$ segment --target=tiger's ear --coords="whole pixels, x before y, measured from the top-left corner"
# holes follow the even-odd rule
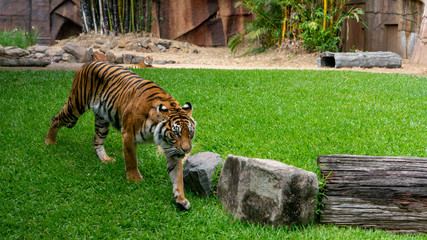
[[[158,113],[164,113],[168,112],[168,111],[167,107],[162,104],[161,103],[158,107],[157,105],[157,109],[156,109]]]
[[[192,106],[190,102],[186,102],[183,106],[182,108],[190,117],[192,114]]]

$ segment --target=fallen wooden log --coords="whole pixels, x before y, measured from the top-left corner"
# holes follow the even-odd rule
[[[394,232],[407,233],[427,233],[427,158],[403,157],[388,157],[341,155],[318,156],[318,163],[321,169],[321,173],[325,177],[329,175],[325,188],[327,197],[322,200],[324,207],[320,223],[327,224],[348,225],[383,229]]]
[[[347,67],[355,67],[370,68],[375,67],[396,68],[400,68],[402,64],[402,59],[398,54],[391,52],[370,52],[348,53],[341,53],[325,52],[320,55],[317,61],[319,67],[332,67],[336,68]]]

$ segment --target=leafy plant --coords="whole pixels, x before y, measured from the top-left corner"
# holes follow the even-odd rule
[[[32,27],[29,32],[15,28],[14,30],[10,31],[5,30],[0,32],[0,45],[5,46],[15,46],[20,48],[25,49],[29,46],[32,46],[36,44],[38,40],[39,34],[39,30],[33,27]]]
[[[247,9],[256,16],[254,20],[246,24],[245,31],[237,34],[230,38],[228,44],[231,51],[234,51],[238,45],[246,40],[250,43],[250,48],[246,53],[258,52],[274,46],[279,45],[284,42],[285,38],[302,41],[305,48],[310,51],[338,51],[340,47],[342,26],[345,21],[351,19],[362,22],[366,26],[366,22],[360,16],[365,13],[361,9],[347,6],[348,0],[329,1],[327,0],[319,1],[297,0],[272,0],[268,1],[254,0],[244,0],[235,4],[236,7],[242,6]]]
[[[328,181],[329,176],[333,173],[332,172],[331,170],[325,178],[325,176],[321,176],[321,177],[319,180],[319,188],[318,195],[317,199],[314,199],[313,202],[315,202],[316,206],[315,213],[317,221],[320,221],[321,217],[321,215],[323,212],[324,207],[323,200],[325,198],[327,198],[326,191],[326,189],[325,188]]]
[[[359,16],[364,14],[363,10],[356,8],[351,7],[348,11],[344,11],[339,8],[335,8],[329,12],[330,14],[325,15],[325,11],[320,8],[316,9],[314,14],[315,18],[311,21],[302,22],[301,27],[302,31],[301,38],[303,42],[303,46],[308,50],[313,51],[331,51],[336,52],[340,50],[341,36],[342,26],[345,20],[355,19],[361,22],[367,27],[367,23]],[[325,22],[329,23],[329,25],[325,27]],[[334,22],[334,16],[338,17]]]

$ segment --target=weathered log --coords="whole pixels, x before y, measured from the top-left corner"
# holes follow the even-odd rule
[[[330,155],[318,157],[318,162],[321,168],[322,175],[325,177],[329,175],[325,189],[327,197],[323,198],[324,209],[321,217],[321,223],[328,224],[347,225],[383,229],[394,232],[409,233],[427,233],[427,158],[401,157],[356,156],[351,155]]]
[[[325,52],[320,55],[317,61],[319,67],[333,67],[337,68],[346,67],[358,67],[367,68],[378,67],[393,68],[397,68],[401,67],[402,63],[402,59],[398,54],[391,52],[371,52],[349,53],[339,53]]]

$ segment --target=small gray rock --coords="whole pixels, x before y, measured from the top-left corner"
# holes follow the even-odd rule
[[[56,62],[58,62],[62,60],[62,56],[53,56],[52,60],[51,58],[51,63]]]
[[[110,63],[115,63],[116,58],[115,57],[114,53],[111,51],[107,51],[105,55],[106,55],[107,59],[107,61],[112,62]]]
[[[8,47],[6,47],[4,48],[5,52],[5,56],[6,54],[7,56],[17,58],[31,54],[30,53],[30,51],[24,50],[20,48],[12,46]]]
[[[126,64],[131,64],[133,56],[130,54],[123,54],[123,63]]]
[[[210,152],[202,152],[192,156],[188,157],[185,163],[183,173],[184,185],[192,191],[198,193],[202,196],[208,196],[212,195],[214,190],[211,182],[215,171],[217,170],[218,166],[222,166],[222,161],[220,155]]]
[[[159,45],[163,46],[167,49],[169,49],[171,47],[172,43],[171,41],[158,41],[160,42],[155,42],[155,45],[159,46]]]
[[[72,55],[68,53],[63,53],[62,55],[62,59],[64,62],[75,63],[77,62],[77,59]]]
[[[137,64],[144,60],[144,57],[140,56],[136,56],[132,59],[131,64]]]
[[[156,45],[160,52],[166,52],[166,47],[165,47],[162,45]]]
[[[163,65],[167,63],[167,61],[165,60],[155,60],[154,59],[153,64]]]
[[[155,44],[151,43],[148,44],[148,49],[152,52],[158,52],[159,50],[159,49]]]
[[[96,38],[95,43],[101,45],[105,43],[106,42],[102,39],[97,39]]]
[[[113,49],[117,47],[119,43],[118,40],[114,39],[112,40],[108,43],[108,47],[106,48],[110,49]]]
[[[51,56],[62,56],[63,52],[64,53],[66,52],[62,49],[56,49],[56,50],[49,48],[45,53],[46,55]]]
[[[48,46],[40,45],[36,45],[35,47],[35,51],[39,53],[45,53],[49,48]]]
[[[115,63],[119,64],[123,64],[123,55],[119,54],[118,54],[116,55],[115,56]]]
[[[46,56],[45,55],[45,54],[39,52],[38,51],[35,55],[36,58],[40,59]]]

